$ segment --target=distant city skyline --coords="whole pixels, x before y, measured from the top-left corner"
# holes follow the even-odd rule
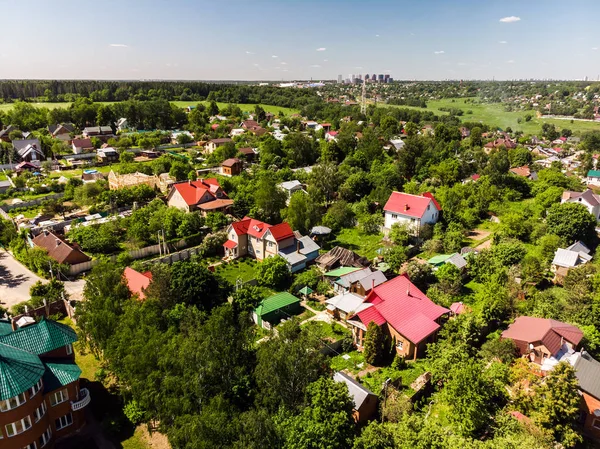
[[[354,0],[256,0],[249,9],[244,1],[230,0],[224,5],[203,0],[133,0],[121,2],[108,0],[100,4],[86,0],[31,0],[5,4],[0,53],[0,78],[71,79],[302,80],[337,80],[341,73],[344,80],[350,74],[388,74],[396,80],[497,79],[582,79],[597,80],[600,73],[600,32],[595,22],[600,12],[600,1],[582,0],[567,6],[561,0],[490,0],[483,2],[472,0],[423,0],[419,2],[404,0],[376,0],[369,2]]]

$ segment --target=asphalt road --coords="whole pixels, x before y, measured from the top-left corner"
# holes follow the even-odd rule
[[[13,258],[10,254],[3,250],[0,250],[0,306],[8,308],[18,303],[29,300],[30,296],[29,293],[30,287],[40,280],[45,281],[30,271]]]

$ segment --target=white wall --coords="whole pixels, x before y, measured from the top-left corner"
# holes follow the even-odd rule
[[[385,212],[385,218],[384,227],[390,230],[393,224],[398,223],[407,224],[416,232],[418,228],[424,224],[435,224],[439,219],[439,212],[431,200],[429,201],[428,209],[424,213],[420,220],[412,217],[395,212]]]

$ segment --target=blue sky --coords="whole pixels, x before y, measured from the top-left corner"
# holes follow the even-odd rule
[[[353,73],[389,73],[396,79],[518,79],[522,78],[595,79],[600,75],[600,29],[597,25],[600,9],[599,0],[458,0],[255,0],[250,2],[235,0],[110,0],[101,2],[86,0],[0,0],[3,19],[0,29],[0,78],[93,79],[151,79],[248,80],[333,79]]]

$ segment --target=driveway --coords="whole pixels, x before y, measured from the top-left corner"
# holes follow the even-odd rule
[[[46,282],[21,264],[8,253],[4,250],[0,250],[0,306],[9,308],[18,303],[29,300],[29,296],[30,287],[40,280]]]

